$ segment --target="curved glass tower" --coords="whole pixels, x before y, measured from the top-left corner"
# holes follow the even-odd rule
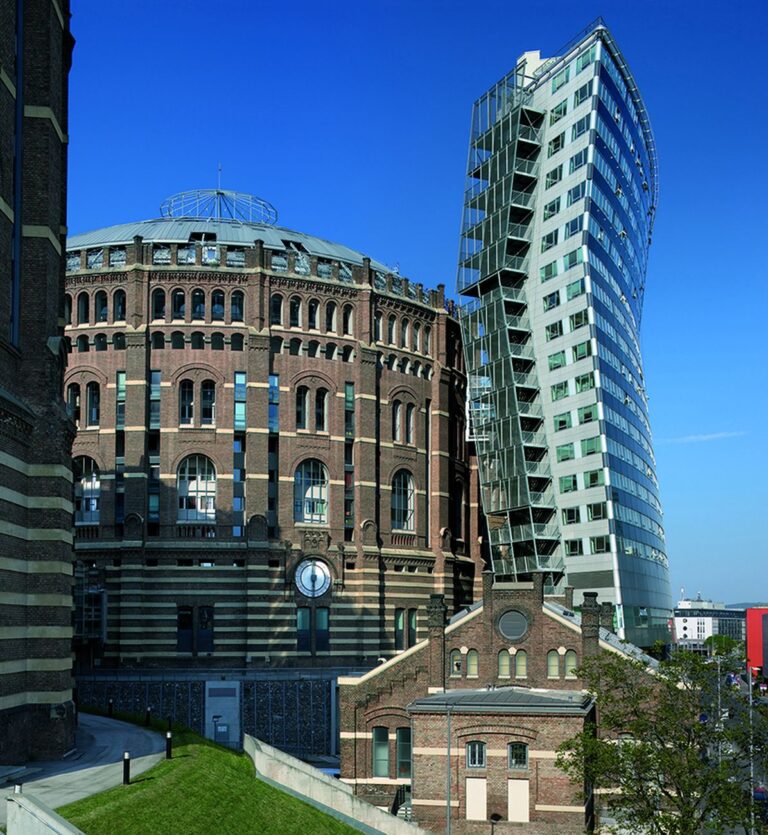
[[[494,573],[506,579],[524,579],[534,572],[545,572],[550,588],[566,582],[576,588],[576,602],[589,589],[616,604],[618,633],[643,647],[668,638],[671,596],[639,338],[646,268],[657,197],[657,168],[654,141],[642,99],[624,59],[603,22],[599,19],[556,57],[543,60],[537,51],[523,54],[514,69],[475,103],[472,120],[458,279],[470,390],[470,423],[478,452],[483,504]]]

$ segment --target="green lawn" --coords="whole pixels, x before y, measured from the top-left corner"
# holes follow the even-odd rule
[[[60,808],[56,811],[89,835],[166,835],[198,833],[221,835],[248,833],[272,833],[306,835],[342,835],[356,831],[345,824],[255,778],[253,763],[247,756],[216,745],[187,730],[174,728],[173,760],[166,760],[135,778],[130,786],[120,786]]]

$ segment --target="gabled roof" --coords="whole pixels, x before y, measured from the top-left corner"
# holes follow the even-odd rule
[[[516,687],[515,686],[477,689],[454,689],[415,700],[406,707],[410,713],[468,713],[494,713],[540,715],[551,714],[586,715],[592,707],[594,700],[590,695],[581,691],[554,690]]]

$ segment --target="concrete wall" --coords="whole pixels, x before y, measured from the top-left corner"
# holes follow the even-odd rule
[[[51,809],[30,795],[16,794],[7,797],[7,835],[84,835],[84,833],[57,814]]]
[[[380,810],[353,795],[349,787],[324,773],[246,734],[244,740],[244,750],[254,761],[257,777],[317,807],[364,833],[385,833],[389,835],[425,835],[425,830]]]

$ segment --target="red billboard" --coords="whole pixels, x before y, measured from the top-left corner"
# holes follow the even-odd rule
[[[757,677],[761,678],[768,673],[768,608],[747,608],[746,613],[746,638],[747,660],[748,666],[759,669]]]

